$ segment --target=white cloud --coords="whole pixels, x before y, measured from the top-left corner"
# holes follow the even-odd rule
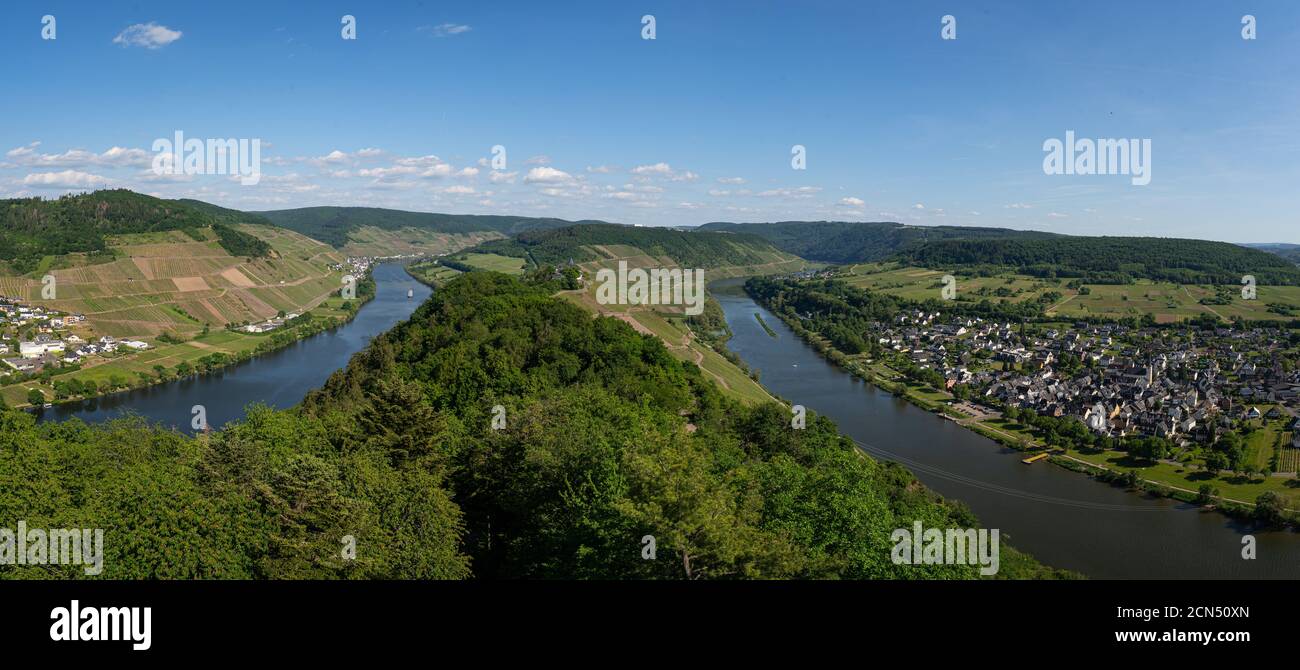
[[[924,204],[920,203],[917,203],[912,206],[912,209],[917,210],[924,210],[925,208]]]
[[[380,180],[390,181],[402,176],[410,176],[418,174],[421,172],[420,168],[413,166],[396,166],[394,167],[386,167],[361,169],[356,173],[360,176]]]
[[[862,207],[865,205],[865,201],[856,197],[847,197],[840,199],[838,204],[843,206],[852,207]]]
[[[399,158],[394,161],[397,165],[405,166],[424,167],[436,166],[445,163],[437,155],[426,155],[425,156],[409,157],[405,157]]]
[[[435,26],[422,26],[416,30],[429,32],[436,37],[444,37],[462,34],[472,30],[471,26],[462,24],[446,23]]]
[[[721,177],[716,180],[720,183],[726,184],[737,185],[745,184],[746,180],[741,177]]]
[[[74,167],[91,165],[113,167],[143,167],[151,164],[151,154],[141,149],[130,149],[114,146],[100,154],[80,149],[72,149],[59,154],[46,154],[36,151],[41,142],[33,142],[23,147],[19,147],[6,152],[6,157],[18,165],[32,167]]]
[[[650,165],[642,165],[634,167],[631,171],[633,174],[642,175],[667,176],[671,176],[673,171],[670,165],[663,162]]]
[[[822,190],[822,187],[806,186],[794,188],[781,188],[762,191],[757,194],[760,197],[780,197],[802,199],[809,198]]]
[[[22,183],[26,186],[30,186],[38,188],[96,188],[108,185],[110,180],[102,176],[74,170],[67,170],[59,172],[35,173],[26,175]]]
[[[493,183],[514,183],[518,174],[517,172],[510,172],[492,171],[488,173],[489,180]]]
[[[549,156],[543,155],[538,155],[529,158],[523,162],[526,165],[548,165],[552,162]]]
[[[1032,205],[1023,203],[1010,203],[1012,204],[1005,205],[1004,208],[1013,209],[1028,209],[1032,208]]]
[[[455,195],[466,195],[475,194],[476,190],[471,187],[462,185],[455,185],[442,189],[443,193]]]
[[[613,172],[618,168],[608,165],[595,166],[597,167],[587,166],[585,170],[589,173],[609,174]]]
[[[126,28],[113,39],[113,43],[125,46],[132,46],[150,49],[159,49],[181,38],[182,32],[151,22],[143,24],[134,24]]]
[[[524,179],[525,183],[563,183],[572,181],[573,177],[568,173],[554,168],[546,167],[536,167],[529,170]]]
[[[657,163],[637,166],[630,171],[634,175],[645,178],[660,177],[669,179],[671,181],[694,181],[698,179],[699,175],[688,170],[674,170],[669,164],[662,162]]]

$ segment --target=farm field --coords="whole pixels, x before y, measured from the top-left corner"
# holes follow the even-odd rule
[[[367,256],[380,257],[398,255],[436,255],[450,253],[474,246],[482,242],[503,237],[500,233],[488,231],[464,234],[435,232],[416,228],[404,228],[396,230],[387,230],[371,226],[363,226],[349,233],[347,243],[338,251],[345,256]]]
[[[100,387],[123,382],[135,383],[143,375],[157,377],[155,366],[161,366],[171,373],[182,363],[195,364],[199,359],[212,354],[223,354],[233,358],[255,349],[269,338],[270,334],[250,334],[213,328],[206,335],[200,334],[182,343],[155,342],[148,351],[121,354],[112,358],[94,357],[87,359],[91,366],[56,376],[54,380],[68,381],[75,379],[82,382],[93,381]],[[48,398],[52,395],[51,387],[34,380],[0,387],[0,396],[12,407],[26,404],[29,390],[34,388],[42,390]],[[346,301],[337,296],[331,296],[311,309],[311,317],[322,321],[347,319],[350,313],[341,307]]]
[[[1300,312],[1300,286],[1258,286],[1255,300],[1241,299],[1239,286],[1184,285],[1146,281],[1125,285],[1084,284],[1087,293],[1067,287],[1068,279],[1044,279],[1011,273],[1006,273],[991,277],[956,276],[958,299],[1018,302],[1036,299],[1051,290],[1062,295],[1047,311],[1048,315],[1069,319],[1083,317],[1140,317],[1149,313],[1161,324],[1196,318],[1208,314],[1227,320],[1235,316],[1248,320],[1290,318],[1270,310],[1270,305],[1280,305]],[[854,286],[915,300],[939,298],[944,271],[887,263],[851,265],[845,281]],[[1214,298],[1221,293],[1230,299],[1227,305],[1201,304],[1200,300]]]
[[[435,285],[448,281],[458,275],[462,274],[462,272],[453,268],[439,265],[435,265],[429,262],[422,262],[413,264],[407,266],[407,271],[417,278],[427,283]]]
[[[525,259],[495,254],[473,253],[467,253],[464,258],[463,262],[476,268],[516,275],[522,275],[524,271]]]
[[[26,276],[0,276],[0,295],[16,297],[56,310],[84,314],[87,320],[76,333],[86,339],[102,336],[150,338],[168,331],[185,336],[200,332],[207,323],[212,330],[228,324],[263,320],[275,316],[279,311],[292,312],[311,308],[340,286],[341,274],[328,269],[330,264],[342,262],[344,256],[326,245],[284,229],[243,225],[239,228],[268,242],[274,250],[269,258],[239,258],[230,256],[212,239],[198,241],[179,231],[115,237],[109,241],[115,260],[85,265],[83,256],[69,255],[47,272],[55,278],[55,299],[42,299],[41,272]]]

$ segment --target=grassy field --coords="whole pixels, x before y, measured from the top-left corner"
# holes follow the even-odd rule
[[[524,273],[525,259],[494,254],[469,253],[464,256],[464,263],[480,269],[499,272],[507,274],[520,275]]]
[[[482,242],[503,237],[501,234],[489,231],[466,234],[441,233],[415,228],[405,228],[394,230],[387,230],[369,226],[362,226],[349,234],[347,243],[339,251],[346,256],[365,256],[380,257],[396,255],[435,255],[451,253],[474,246]]]
[[[1085,284],[1088,293],[1066,287],[1068,279],[1042,279],[1011,273],[1004,273],[993,277],[967,277],[956,274],[958,299],[1019,302],[1038,298],[1048,291],[1060,293],[1062,297],[1047,310],[1047,314],[1065,319],[1088,316],[1102,316],[1111,318],[1136,317],[1149,313],[1160,323],[1174,322],[1209,314],[1226,320],[1236,316],[1246,319],[1283,319],[1287,317],[1269,311],[1270,304],[1284,305],[1300,311],[1300,286],[1259,286],[1254,300],[1241,299],[1240,286],[1184,285],[1144,281],[1128,285]],[[939,298],[945,272],[890,263],[852,265],[851,276],[845,279],[851,285],[916,300]],[[1221,294],[1230,297],[1230,305],[1201,304],[1202,299],[1212,299]]]
[[[105,383],[116,376],[136,383],[139,373],[153,374],[155,364],[170,369],[214,353],[233,355],[255,348],[264,336],[224,332],[226,324],[262,321],[283,313],[311,311],[318,319],[345,316],[338,295],[342,274],[328,267],[344,260],[342,255],[326,245],[288,230],[258,226],[239,226],[243,230],[268,242],[273,250],[269,258],[233,258],[218,245],[208,230],[208,239],[198,240],[178,231],[121,236],[108,240],[113,256],[94,264],[84,254],[63,256],[41,264],[49,268],[26,276],[0,275],[0,294],[22,298],[32,303],[63,312],[84,314],[87,320],[69,329],[88,342],[103,336],[145,339],[152,347],[144,352],[121,351],[116,357],[88,357],[82,369],[56,378]],[[11,405],[22,404],[36,381],[5,386],[0,392]],[[43,272],[55,276],[55,299],[41,298]],[[186,340],[183,344],[166,343],[155,338],[167,332]]]
[[[171,373],[184,361],[191,364],[207,355],[221,353],[235,358],[242,353],[251,351],[268,339],[269,334],[251,334],[214,329],[206,335],[199,334],[180,344],[156,342],[148,351],[119,354],[114,358],[93,357],[86,359],[89,366],[76,371],[56,376],[55,380],[93,381],[101,387],[116,379],[136,383],[140,373],[156,377],[155,366],[161,366]],[[26,382],[0,387],[0,394],[10,406],[20,406],[26,403],[28,391],[33,388],[41,389],[49,398],[53,396],[50,386],[40,384],[36,379]],[[342,308],[344,300],[337,296],[331,296],[314,307],[310,312],[314,319],[325,321],[337,319],[343,322],[351,314]]]
[[[183,335],[197,334],[206,323],[216,330],[228,323],[266,320],[281,311],[290,312],[311,308],[340,287],[341,275],[327,266],[343,261],[343,256],[328,246],[287,230],[257,226],[241,226],[242,230],[267,241],[273,249],[272,257],[254,259],[231,257],[212,239],[198,241],[179,231],[115,237],[109,243],[116,259],[91,265],[84,255],[69,255],[49,264],[56,283],[55,299],[45,300],[41,296],[43,270],[26,276],[0,276],[0,294],[14,296],[59,311],[84,314],[88,321],[76,333],[87,339],[104,335],[119,337],[154,337],[168,330]]]
[[[407,266],[407,271],[417,278],[429,284],[436,286],[457,276],[462,274],[459,270],[425,261],[426,262],[415,263]]]
[[[1070,450],[1069,455],[1083,461],[1121,471],[1140,470],[1142,478],[1175,487],[1195,491],[1203,484],[1209,484],[1218,489],[1222,496],[1249,503],[1253,503],[1257,496],[1266,491],[1276,492],[1285,499],[1285,507],[1293,509],[1300,508],[1300,481],[1290,476],[1273,476],[1249,479],[1239,475],[1215,475],[1185,466],[1166,463],[1154,464],[1130,457],[1127,453],[1114,451]]]

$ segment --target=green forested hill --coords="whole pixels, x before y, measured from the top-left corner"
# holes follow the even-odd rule
[[[929,528],[969,527],[977,523],[966,509],[941,501],[900,467],[865,457],[824,418],[812,416],[804,430],[791,430],[789,411],[775,402],[749,408],[723,398],[694,365],[673,358],[660,341],[614,319],[599,319],[537,287],[494,273],[469,273],[440,288],[410,319],[377,339],[294,411],[252,410],[240,424],[207,436],[188,438],[125,419],[94,428],[77,421],[36,425],[27,413],[0,411],[0,518],[25,519],[32,528],[104,528],[106,578],[762,578],[975,578],[974,565],[904,566],[891,562],[891,531],[919,521]],[[1000,577],[1056,576],[1003,544]],[[0,566],[0,575],[11,577],[82,577],[79,566]],[[641,558],[644,535],[655,536],[656,559]],[[355,561],[340,557],[345,535],[356,539]],[[505,428],[492,430],[493,405],[505,407]]]
[[[579,225],[549,230],[534,230],[521,233],[510,239],[488,241],[478,246],[475,251],[525,258],[539,265],[558,265],[573,259],[576,264],[598,258],[584,247],[596,245],[623,245],[633,247],[653,256],[667,256],[683,267],[702,268],[763,264],[786,256],[769,242],[758,236],[687,231],[658,227],[639,227],[600,223]]]
[[[1249,244],[1241,245],[1251,248],[1256,249],[1277,255],[1295,264],[1300,264],[1300,245],[1284,243],[1270,243],[1266,244]]]
[[[0,200],[0,261],[5,261],[20,274],[34,270],[44,256],[83,252],[93,253],[107,251],[106,236],[124,234],[177,230],[195,231],[199,228],[220,225],[222,220],[181,201],[164,200],[125,190],[106,190],[87,194],[63,196],[52,200],[33,198]],[[218,230],[223,246],[233,245],[235,255],[260,255],[265,252],[255,238],[227,227],[226,234]]]
[[[34,270],[43,257],[74,253],[103,253],[107,251],[106,236],[138,233],[183,230],[200,239],[198,228],[212,227],[221,245],[234,256],[265,256],[270,248],[266,243],[227,224],[256,223],[238,212],[195,201],[165,200],[121,189],[61,197],[50,201],[37,198],[0,200],[0,261],[6,261],[14,271],[24,273]]]
[[[845,264],[891,259],[935,269],[949,269],[981,267],[1011,269],[1041,277],[1077,277],[1096,283],[1113,283],[1144,279],[1182,283],[1237,284],[1243,275],[1252,274],[1262,283],[1300,284],[1300,270],[1294,266],[1300,254],[1287,258],[1290,249],[1268,249],[1274,253],[1222,242],[1155,237],[1088,237],[995,228],[946,226],[926,227],[884,222],[780,222],[776,223],[710,223],[700,227],[705,230],[745,232],[764,237],[783,250],[813,260]]]
[[[274,225],[269,219],[255,213],[226,208],[199,200],[189,199],[178,199],[174,202],[183,204],[208,215],[220,222],[230,224]]]
[[[1254,275],[1259,283],[1300,285],[1300,269],[1291,262],[1272,254],[1228,243],[1174,238],[1057,236],[1049,239],[944,240],[929,243],[901,253],[902,261],[933,268],[946,268],[989,266],[1010,267],[1027,274],[1050,277],[1079,277],[1093,283],[1120,283],[1139,278],[1185,283],[1238,284],[1243,275]]]
[[[750,233],[767,239],[780,249],[807,259],[842,264],[878,261],[892,257],[902,250],[912,248],[932,240],[955,238],[1020,237],[1053,237],[1050,233],[993,228],[942,226],[912,226],[890,222],[792,221],[769,223],[734,223],[718,222],[705,224],[699,229],[720,232]]]
[[[342,249],[348,242],[349,235],[363,227],[373,227],[385,230],[396,230],[411,228],[442,233],[468,233],[489,231],[509,235],[526,230],[567,226],[576,223],[559,219],[511,216],[467,215],[416,212],[368,207],[331,207],[327,206],[257,212],[253,213],[277,224]]]

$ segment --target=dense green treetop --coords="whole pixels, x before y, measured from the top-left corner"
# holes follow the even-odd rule
[[[221,223],[220,219],[183,202],[158,199],[119,188],[78,195],[67,195],[51,200],[32,198],[0,200],[0,261],[7,261],[17,272],[24,273],[34,270],[44,256],[74,253],[106,253],[107,236],[177,230],[195,231]],[[230,241],[241,251],[257,251],[258,245],[243,239],[244,233],[222,235],[217,232],[224,247]],[[261,255],[254,253],[231,254],[238,255]]]

